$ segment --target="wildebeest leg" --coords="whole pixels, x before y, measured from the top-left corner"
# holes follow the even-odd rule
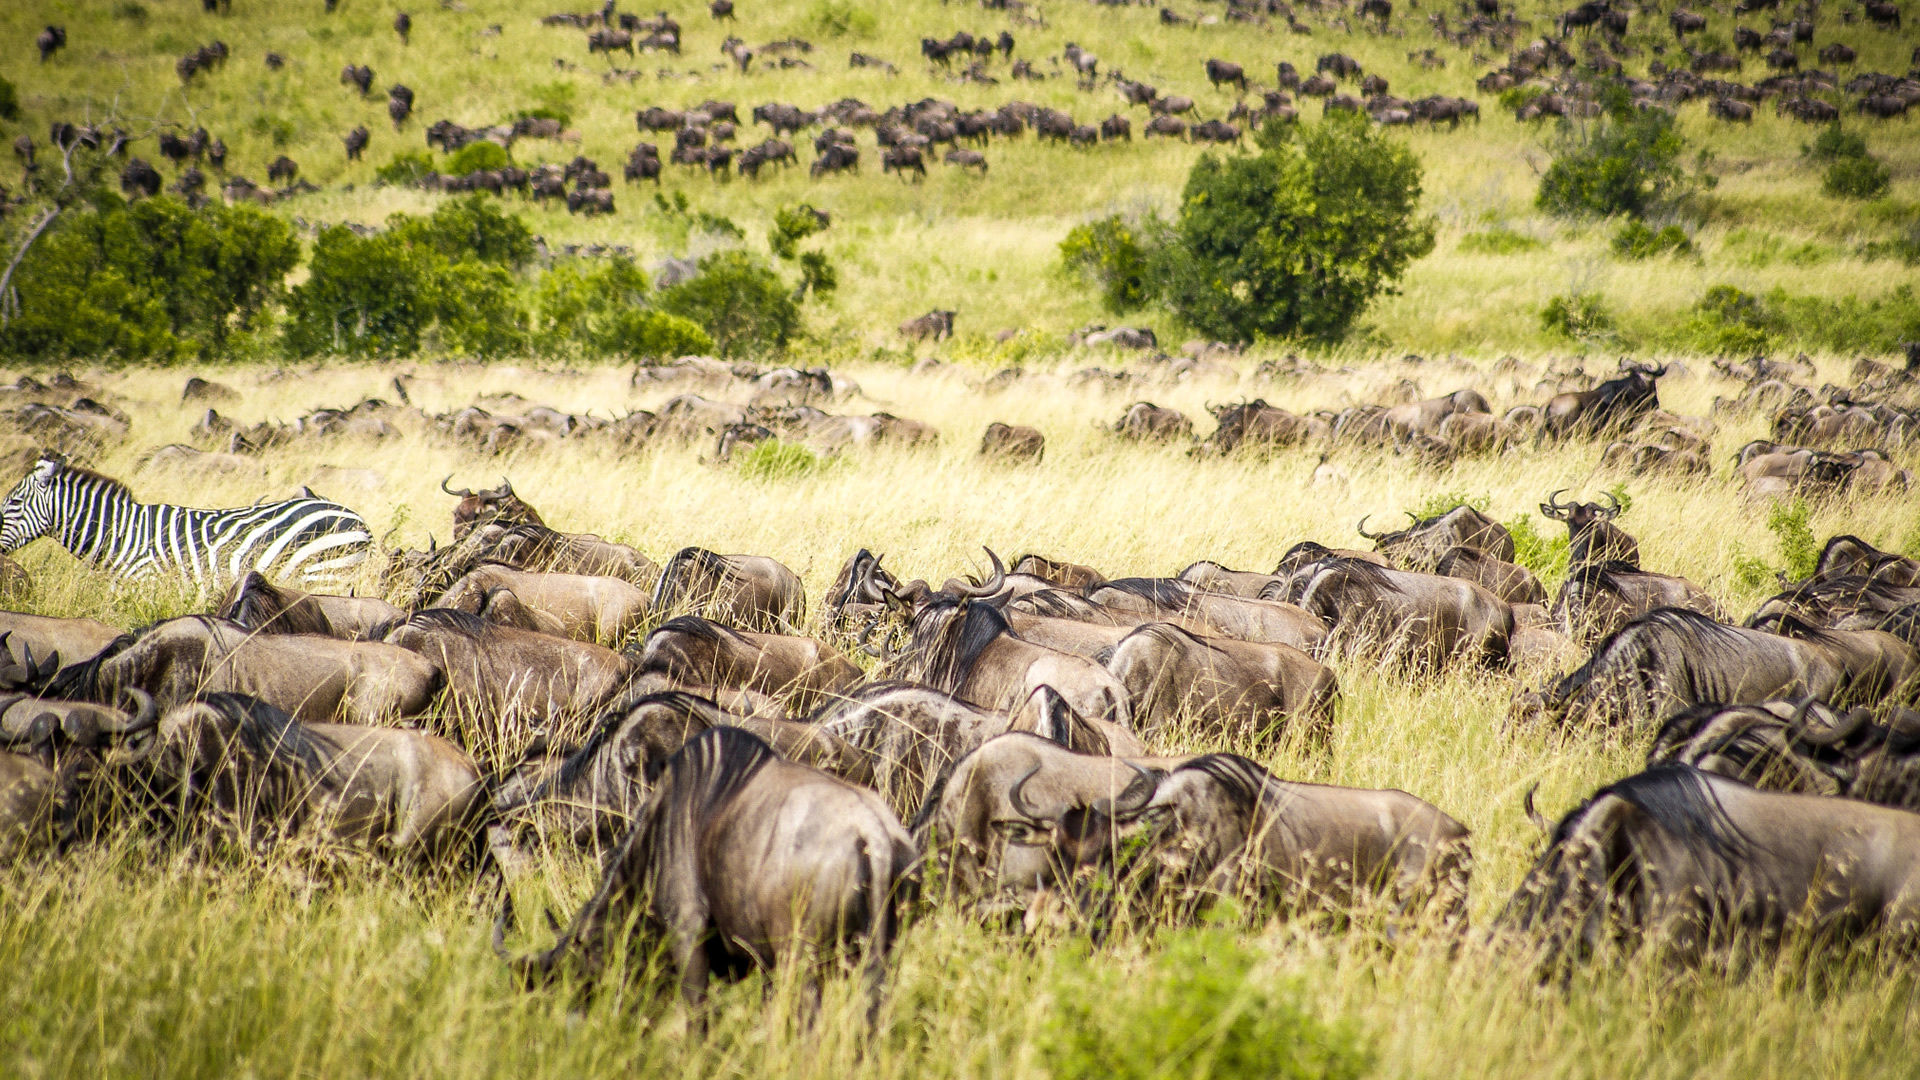
[[[681,972],[680,984],[683,1000],[695,1013],[694,1022],[702,1032],[705,1026],[704,1005],[710,969],[710,958],[702,934],[680,926],[674,930],[672,948],[675,961]]]

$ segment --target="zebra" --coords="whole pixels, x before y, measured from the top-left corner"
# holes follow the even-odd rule
[[[366,522],[352,510],[305,492],[302,498],[231,509],[205,509],[136,502],[126,484],[48,453],[0,504],[0,555],[49,534],[77,558],[127,579],[173,573],[188,577],[199,587],[218,587],[252,570],[314,584],[336,581],[367,559],[373,539]]]

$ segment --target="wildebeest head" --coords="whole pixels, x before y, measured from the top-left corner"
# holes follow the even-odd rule
[[[509,480],[503,479],[501,486],[495,489],[450,489],[450,474],[442,483],[442,491],[460,500],[453,511],[453,528],[455,541],[463,539],[478,525],[491,521],[498,521],[508,524],[545,524],[538,511],[517,497]]]
[[[1369,533],[1364,529],[1367,519],[1363,518],[1355,530],[1362,536],[1375,541],[1375,549],[1399,568],[1430,572],[1447,550],[1457,546],[1473,547],[1510,563],[1515,558],[1512,536],[1505,527],[1471,506],[1460,505],[1442,514],[1423,519],[1415,517],[1413,525],[1397,532]]]
[[[1560,502],[1558,497],[1566,489],[1558,489],[1551,495],[1548,503],[1540,504],[1540,513],[1549,519],[1563,522],[1568,526],[1572,561],[1576,563],[1620,561],[1637,566],[1639,561],[1637,541],[1623,530],[1611,523],[1624,509],[1612,493],[1602,493],[1607,503]]]

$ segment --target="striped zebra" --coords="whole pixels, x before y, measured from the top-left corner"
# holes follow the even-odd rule
[[[312,496],[234,509],[206,509],[136,502],[126,484],[46,454],[0,505],[0,553],[9,553],[40,537],[51,536],[76,557],[126,579],[176,573],[206,587],[219,587],[255,569],[269,576],[315,584],[336,582],[367,559],[373,541],[365,520],[346,507]]]

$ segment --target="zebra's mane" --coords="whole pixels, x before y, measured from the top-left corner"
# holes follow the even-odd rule
[[[117,493],[132,497],[132,491],[125,482],[88,468],[68,463],[62,463],[55,474],[55,478],[71,477],[77,481],[94,481]]]

